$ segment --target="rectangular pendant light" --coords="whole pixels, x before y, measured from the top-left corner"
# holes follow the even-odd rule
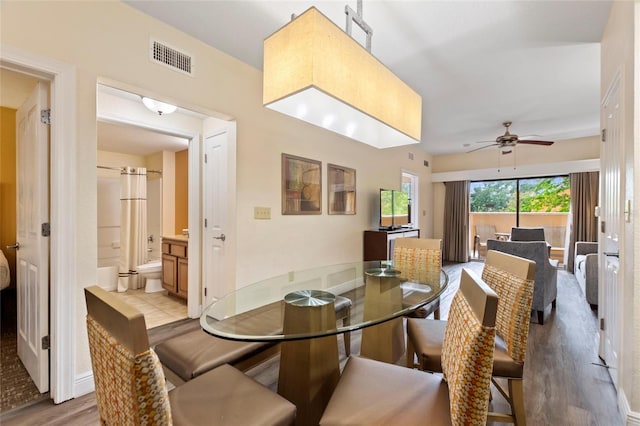
[[[315,8],[312,7],[264,40],[264,52],[263,103],[266,107],[305,121],[378,148],[384,148],[419,143],[421,136],[422,98],[356,41]]]

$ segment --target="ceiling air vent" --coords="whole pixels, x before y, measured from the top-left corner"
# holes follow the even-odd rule
[[[193,76],[193,60],[191,56],[167,45],[167,44],[152,39],[150,48],[151,60],[157,63],[167,66],[173,70]]]

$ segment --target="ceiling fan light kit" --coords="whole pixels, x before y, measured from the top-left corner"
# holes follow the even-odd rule
[[[263,106],[378,148],[384,148],[419,143],[421,138],[422,98],[356,41],[313,6],[264,40],[263,76]],[[361,21],[361,0],[358,1],[358,17]]]
[[[517,134],[510,133],[509,129],[512,124],[512,121],[506,121],[501,124],[505,127],[505,133],[497,137],[494,143],[467,151],[468,154],[488,147],[497,146],[502,154],[508,154],[513,151],[509,148],[514,148],[519,144],[525,144],[545,146],[549,146],[555,143],[552,141],[538,140],[524,139],[520,139]],[[493,141],[480,141],[479,143],[488,143]]]

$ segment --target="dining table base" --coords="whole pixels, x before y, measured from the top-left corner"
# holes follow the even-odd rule
[[[282,342],[278,384],[278,393],[297,406],[296,425],[317,425],[339,380],[340,374],[337,335],[333,335],[312,339],[305,339]],[[299,306],[293,303],[284,303],[284,333],[299,334],[317,330],[336,328],[336,320],[334,303],[328,303],[315,306]]]

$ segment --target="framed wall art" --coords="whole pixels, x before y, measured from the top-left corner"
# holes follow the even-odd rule
[[[332,164],[327,164],[328,210],[328,214],[333,215],[343,214],[350,215],[356,214],[356,171],[353,169]]]
[[[282,153],[282,215],[296,215],[321,214],[322,202],[322,177],[321,162],[291,155]]]

